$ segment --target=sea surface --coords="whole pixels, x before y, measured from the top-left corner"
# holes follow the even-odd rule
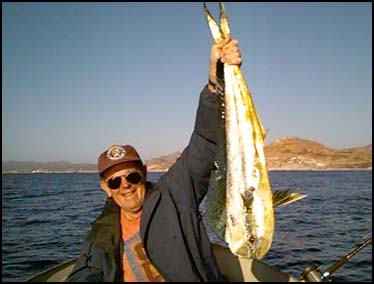
[[[68,174],[2,174],[2,282],[21,282],[48,268],[79,255],[84,236],[89,228],[91,223],[100,213],[106,198],[105,194],[100,190],[97,173],[72,173]],[[270,171],[270,178],[273,190],[292,188],[308,195],[308,197],[286,206],[276,208],[276,227],[274,239],[270,250],[263,260],[269,264],[298,278],[304,269],[316,262],[320,264],[319,269],[323,272],[341,258],[350,252],[372,235],[372,171]],[[336,271],[333,275],[336,282],[345,282],[349,281],[372,282],[372,244],[362,250]],[[162,173],[148,173],[149,181],[156,181]]]

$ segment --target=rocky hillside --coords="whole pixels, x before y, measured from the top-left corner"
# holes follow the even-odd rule
[[[151,172],[162,172],[167,170],[177,159],[180,155],[182,153],[178,152],[175,152],[175,153],[164,156],[157,158],[144,161],[147,166],[147,170]]]
[[[371,169],[372,165],[372,144],[362,147],[338,150],[326,147],[320,143],[295,137],[287,137],[281,137],[265,147],[265,154],[267,161],[267,165],[269,169],[285,169],[289,170],[296,169],[319,169],[323,170],[332,169]]]
[[[361,147],[338,150],[327,147],[317,142],[295,137],[285,136],[276,140],[272,143],[266,146],[264,150],[267,162],[267,166],[269,170],[318,170],[341,169],[371,169],[372,165],[372,144]],[[180,152],[147,161],[147,166],[150,171],[164,171],[179,157]]]

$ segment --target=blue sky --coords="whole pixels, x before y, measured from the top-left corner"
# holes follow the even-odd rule
[[[95,163],[99,154],[112,144],[133,144],[144,160],[183,150],[193,129],[199,93],[207,81],[210,48],[212,41],[201,3],[2,3],[2,160],[66,161]],[[238,39],[243,59],[242,70],[263,126],[269,130],[266,145],[285,135],[309,139],[337,149],[367,145],[372,141],[372,3],[230,3],[225,3],[231,27],[232,36]],[[218,18],[218,1],[207,4],[214,16]]]

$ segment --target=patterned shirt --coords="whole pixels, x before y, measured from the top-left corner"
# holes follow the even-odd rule
[[[123,264],[123,278],[125,282],[163,282],[164,280],[160,273],[156,269],[151,262],[148,257],[143,246],[139,233],[140,225],[140,218],[135,220],[128,220],[121,216],[122,230],[122,237],[124,245]]]

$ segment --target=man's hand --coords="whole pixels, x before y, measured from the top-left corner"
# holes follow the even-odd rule
[[[224,63],[231,65],[237,65],[240,67],[242,60],[241,55],[239,51],[238,45],[238,41],[229,37],[220,42],[212,45],[211,50],[210,58],[209,79],[209,83],[208,87],[211,92],[215,92],[215,84],[217,83],[216,74],[216,67],[219,60]]]

